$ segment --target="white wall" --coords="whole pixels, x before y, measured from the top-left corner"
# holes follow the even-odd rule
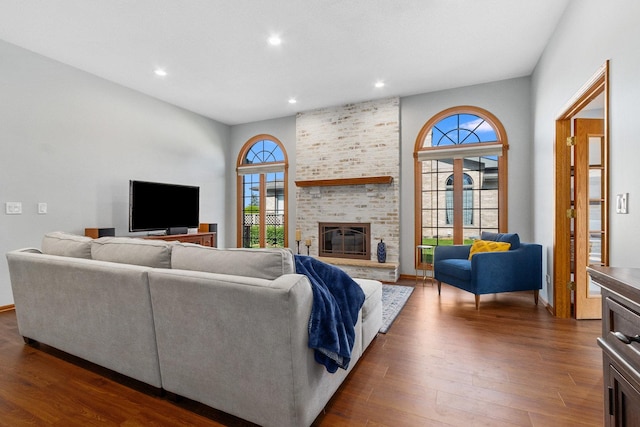
[[[640,29],[637,19],[640,14],[640,2],[632,0],[619,0],[614,2],[603,0],[574,0],[569,6],[556,31],[546,48],[532,77],[534,160],[534,238],[546,247],[546,269],[552,277],[554,214],[554,143],[555,121],[567,103],[606,60],[610,59],[610,130],[610,207],[615,208],[615,197],[617,193],[629,192],[629,215],[615,214],[615,210],[610,210],[610,265],[615,266],[640,267],[640,257],[637,250],[640,239],[640,194],[636,179],[640,180],[640,170],[637,165],[640,154],[639,134],[637,120],[640,109],[640,81],[637,74],[640,69]],[[541,296],[552,303],[553,288],[545,286]]]
[[[401,274],[415,274],[414,265],[415,254],[414,223],[415,219],[414,188],[414,161],[413,154],[417,136],[420,130],[429,119],[444,110],[455,106],[468,105],[482,108],[494,114],[504,126],[510,146],[508,156],[508,231],[518,233],[522,241],[533,242],[532,226],[532,205],[531,192],[532,170],[531,155],[532,147],[531,140],[530,77],[519,78],[401,98]]]
[[[21,247],[39,247],[43,234],[55,230],[83,233],[85,227],[115,227],[118,235],[128,235],[128,180],[133,179],[196,185],[201,187],[201,222],[218,222],[224,230],[225,211],[226,145],[230,131],[229,127],[4,42],[0,41],[0,233],[0,254]],[[6,261],[0,263],[0,306],[13,304]],[[23,215],[5,215],[6,201],[20,201],[23,206]],[[37,215],[37,202],[48,202],[48,215]],[[226,242],[221,235],[221,246]]]

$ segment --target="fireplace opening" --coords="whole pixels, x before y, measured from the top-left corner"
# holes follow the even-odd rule
[[[319,223],[319,256],[323,257],[334,257],[358,259],[370,259],[370,223]]]

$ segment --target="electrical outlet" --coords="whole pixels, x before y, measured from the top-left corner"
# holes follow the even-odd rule
[[[551,283],[551,279],[549,274],[546,274],[545,279],[546,277],[546,283],[549,284]]]
[[[43,202],[39,202],[38,205],[38,214],[47,214],[48,208],[48,207],[47,203]]]
[[[11,215],[15,215],[22,214],[22,203],[20,202],[6,202],[5,205],[6,211],[5,209],[6,214]]]

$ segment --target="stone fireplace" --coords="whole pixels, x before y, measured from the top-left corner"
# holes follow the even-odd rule
[[[340,258],[363,259],[367,260],[371,258],[370,249],[370,223],[320,223],[318,236],[319,246],[318,252],[320,257],[335,257]]]
[[[400,203],[399,188],[400,160],[399,98],[389,98],[298,113],[296,120],[296,229],[301,231],[302,240],[310,240],[309,254],[313,256],[322,256],[326,262],[339,266],[354,277],[368,278],[387,281],[397,281],[399,274]],[[321,223],[333,227],[341,227],[347,224],[369,224],[366,233],[331,228],[329,233],[319,232]],[[383,238],[387,249],[386,263],[378,263],[375,251],[370,251]],[[342,243],[342,255],[336,250]],[[345,237],[340,244],[340,237]]]

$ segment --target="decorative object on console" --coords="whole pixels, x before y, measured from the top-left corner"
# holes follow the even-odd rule
[[[300,229],[296,229],[295,234],[295,238],[297,246],[297,253],[299,256],[300,252],[300,247],[301,235],[301,231]]]
[[[115,235],[115,228],[85,228],[85,236],[90,237],[96,239],[102,237],[114,237]]]
[[[200,223],[198,230],[200,233],[217,232],[217,223]]]
[[[311,239],[306,239],[305,241],[305,245],[307,248],[307,254],[309,257],[310,253]]]
[[[386,249],[386,245],[383,241],[383,239],[381,239],[377,246],[377,258],[379,263],[385,263],[386,261],[387,252]]]

